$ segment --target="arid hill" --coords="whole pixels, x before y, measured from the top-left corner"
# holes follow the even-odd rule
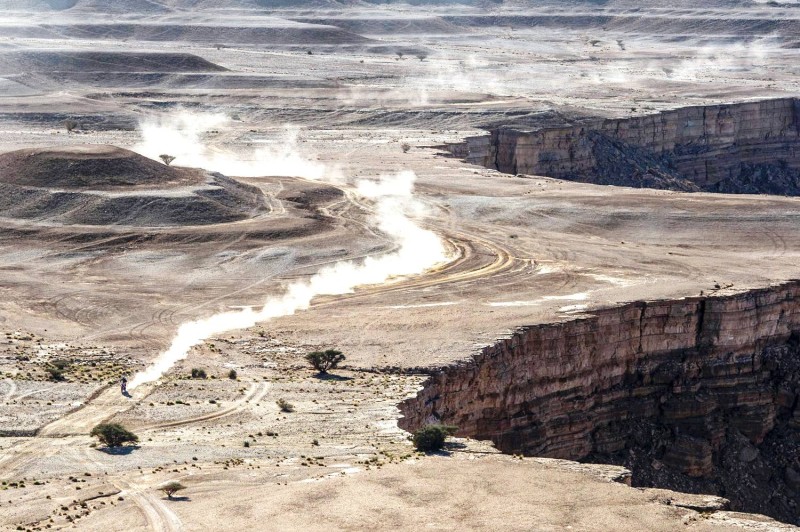
[[[262,194],[257,188],[237,182],[220,174],[194,169],[170,167],[127,150],[105,145],[80,145],[75,147],[55,149],[24,149],[0,155],[0,216],[27,219],[67,225],[100,225],[115,224],[142,226],[202,225],[240,220],[264,212],[265,202]]]

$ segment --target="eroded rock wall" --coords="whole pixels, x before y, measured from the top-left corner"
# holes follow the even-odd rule
[[[800,484],[800,281],[784,285],[727,296],[636,303],[597,311],[591,316],[566,322],[526,327],[486,348],[469,362],[435,372],[418,396],[403,403],[402,427],[412,430],[433,420],[458,426],[461,434],[493,441],[503,452],[550,457],[624,464],[633,470],[635,484],[717,494],[730,498],[738,509],[763,513],[797,523]]]
[[[541,175],[590,183],[694,191],[800,195],[800,99],[785,98],[765,101],[686,108],[634,118],[600,120],[562,127],[550,127],[534,131],[500,128],[491,132],[489,136],[469,138],[452,152],[470,162],[509,173]]]

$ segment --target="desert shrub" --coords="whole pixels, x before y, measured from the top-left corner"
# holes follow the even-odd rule
[[[67,360],[58,359],[51,362],[51,365],[58,369],[62,371],[67,369],[71,364],[71,362]]]
[[[164,163],[164,164],[168,166],[174,161],[176,157],[166,154],[162,154],[158,156]]]
[[[320,373],[327,373],[328,370],[336,368],[341,361],[345,360],[345,356],[340,351],[332,349],[327,349],[329,350],[311,352],[306,355],[306,360]]]
[[[457,431],[457,427],[436,424],[426,426],[413,433],[413,442],[417,450],[424,452],[429,452],[441,450],[447,437],[453,434]]]
[[[96,437],[105,445],[109,447],[117,447],[129,442],[134,444],[139,440],[137,436],[123,427],[122,425],[114,423],[104,423],[94,427],[91,432],[90,436]]]
[[[228,373],[228,378],[232,380],[236,380],[238,376],[237,372],[233,369],[231,369]]]
[[[407,153],[409,152],[411,148],[410,144],[406,143],[403,143],[401,146],[403,153]]]
[[[243,446],[246,448],[249,448],[250,446],[250,442],[246,440],[243,442]]]
[[[289,413],[294,411],[294,405],[293,405],[287,401],[281,398],[281,399],[277,400],[276,402],[277,406],[281,409],[281,411]]]
[[[207,375],[204,369],[197,368],[193,368],[191,371],[191,378],[196,379],[206,379]]]
[[[46,367],[45,369],[49,376],[49,380],[56,382],[61,382],[66,380],[62,370],[55,367]]]
[[[74,120],[70,119],[68,119],[64,121],[64,126],[68,133],[68,134],[78,127],[78,123]]]
[[[184,489],[187,487],[176,481],[172,481],[165,484],[158,488],[158,489],[166,494],[169,499],[172,499],[174,494],[179,491]]]

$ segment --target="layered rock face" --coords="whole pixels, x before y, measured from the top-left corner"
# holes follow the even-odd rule
[[[590,183],[691,191],[800,195],[800,100],[787,98],[758,102],[685,108],[637,118],[588,121],[579,125],[542,129],[530,132],[504,128],[496,129],[488,136],[467,139],[464,144],[452,148],[453,153],[469,161],[508,173],[540,175]]]
[[[596,311],[592,316],[561,323],[525,327],[474,356],[471,361],[435,372],[418,395],[402,404],[402,426],[410,431],[433,420],[458,426],[460,434],[493,441],[504,452],[577,460],[611,462],[625,465],[633,471],[633,483],[701,493],[715,493],[731,499],[735,509],[764,513],[795,524],[800,518],[800,354],[800,281],[729,296],[637,303]]]

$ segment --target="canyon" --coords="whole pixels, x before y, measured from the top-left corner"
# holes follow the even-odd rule
[[[795,530],[798,523],[798,353],[800,234],[797,31],[800,13],[796,2],[675,1],[668,6],[639,0],[500,2],[185,0],[0,0],[0,369],[0,528],[32,530],[395,530],[766,531]],[[448,258],[423,273],[397,276],[340,294],[320,295],[299,312],[207,337],[158,380],[119,394],[120,376],[133,377],[165,352],[186,323],[257,308],[340,263],[365,264],[384,259],[402,244],[376,220],[380,205],[359,192],[363,182],[385,184],[406,195],[396,176],[415,174],[413,219],[440,238]],[[431,421],[460,427],[439,453],[416,452],[410,432]],[[120,453],[99,446],[89,433],[101,420],[121,424],[140,438]],[[321,377],[306,362],[306,354],[329,348],[346,354],[341,366]],[[176,480],[187,488],[172,500],[158,488]]]
[[[401,426],[411,431],[432,421],[457,426],[461,435],[492,440],[504,453],[618,464],[631,469],[633,485],[664,487],[686,492],[719,494],[731,500],[734,509],[762,513],[790,522],[796,520],[800,482],[800,282],[796,281],[733,295],[637,302],[594,311],[589,315],[565,322],[523,327],[475,355],[472,360],[434,373],[418,396],[403,403]]]
[[[451,152],[469,162],[513,174],[543,175],[556,178],[598,184],[674,190],[690,192],[700,191],[730,193],[800,195],[800,100],[793,98],[778,99],[722,105],[686,107],[654,114],[620,119],[579,119],[564,126],[527,130],[515,127],[497,127],[487,135],[468,138],[464,143],[451,146]]]

